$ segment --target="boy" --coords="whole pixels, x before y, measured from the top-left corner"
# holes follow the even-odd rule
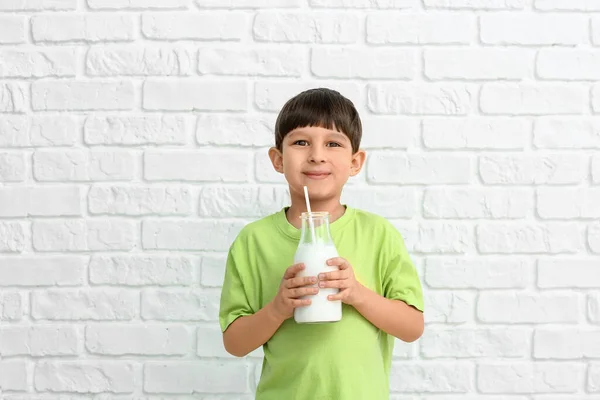
[[[337,92],[327,89],[311,89],[297,95],[286,103],[278,116],[275,128],[276,146],[268,151],[275,171],[284,174],[289,186],[291,205],[274,214],[249,224],[242,229],[229,250],[220,308],[220,322],[226,351],[241,358],[262,345],[265,356],[256,395],[257,400],[387,400],[389,396],[389,379],[394,337],[410,343],[419,338],[423,331],[423,303],[421,286],[415,269],[407,253],[401,236],[393,226],[381,217],[343,205],[340,201],[342,190],[349,177],[358,175],[367,155],[359,148],[362,132],[361,121],[353,103]],[[329,211],[331,233],[340,257],[327,261],[340,269],[318,277],[295,277],[304,265],[291,265],[300,237],[300,214],[306,210],[303,188],[306,184],[308,188],[312,211]],[[342,300],[343,316],[340,322],[317,324],[297,324],[293,318],[294,309],[311,303],[301,297],[317,293],[318,288],[309,287],[318,281],[320,287],[341,289],[331,300]]]

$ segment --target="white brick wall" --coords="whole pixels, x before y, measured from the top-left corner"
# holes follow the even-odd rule
[[[284,180],[270,168],[266,151],[273,142],[272,130],[278,108],[291,96],[309,87],[328,86],[341,91],[355,102],[363,118],[367,166],[344,192],[344,202],[386,216],[402,232],[420,273],[425,291],[427,328],[422,339],[413,344],[397,343],[390,386],[393,400],[600,400],[600,155],[600,6],[598,0],[0,0],[0,400],[162,399],[250,400],[260,373],[261,349],[240,360],[225,353],[218,328],[218,303],[227,248],[244,223],[276,211],[289,200]]]

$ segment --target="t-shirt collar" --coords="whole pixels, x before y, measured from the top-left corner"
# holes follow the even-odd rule
[[[289,207],[284,207],[278,212],[273,215],[274,223],[280,232],[294,241],[300,241],[301,230],[292,225],[287,219],[286,212]],[[330,223],[330,228],[332,236],[333,236],[339,231],[351,220],[355,210],[351,207],[344,205],[346,209],[345,213],[339,218],[332,223]]]

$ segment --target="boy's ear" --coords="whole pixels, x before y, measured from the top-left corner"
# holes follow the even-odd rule
[[[364,165],[366,158],[366,152],[363,150],[359,149],[352,157],[351,167],[351,171],[350,175],[355,176],[360,173]]]
[[[271,147],[268,152],[269,157],[275,170],[280,173],[283,173],[283,157],[281,151],[280,151],[275,147]]]

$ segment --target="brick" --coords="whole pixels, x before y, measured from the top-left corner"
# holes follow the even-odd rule
[[[0,50],[0,77],[7,78],[37,78],[53,76],[75,76],[76,58],[76,54],[74,49],[53,49],[49,50]]]
[[[0,147],[34,147],[71,146],[75,144],[78,136],[78,130],[76,122],[74,118],[66,116],[37,116],[5,115],[0,120]]]
[[[534,266],[525,259],[505,258],[490,258],[480,257],[458,258],[443,257],[438,258],[426,258],[424,280],[430,288],[443,289],[524,289],[532,282],[534,274]]]
[[[480,107],[484,114],[496,115],[507,114],[512,115],[581,114],[589,107],[588,92],[585,87],[573,84],[566,85],[559,83],[536,84],[522,83],[491,83],[482,85],[480,97]]]
[[[210,253],[200,255],[200,282],[202,286],[209,287],[222,287],[224,279],[227,254],[225,253]]]
[[[524,362],[519,363],[511,362],[512,363],[479,364],[477,372],[477,388],[484,393],[522,393],[526,394],[547,393],[576,393],[584,379],[584,368],[583,364],[542,362],[538,363]]]
[[[274,144],[274,130],[275,118],[265,115],[244,114],[240,115],[222,114],[208,114],[198,115],[196,127],[196,142],[201,145],[232,146],[232,145],[246,147],[269,146]]]
[[[562,118],[548,117],[535,120],[534,128],[534,144],[536,148],[543,149],[600,149],[600,138],[596,133],[600,128],[600,119],[585,119],[577,117],[573,118]],[[564,134],[568,131],[568,135]]]
[[[149,39],[160,40],[207,40],[230,41],[239,41],[245,36],[247,29],[247,16],[243,13],[234,11],[232,12],[184,12],[172,12],[150,13],[142,15],[142,32],[145,37]]]
[[[25,180],[27,175],[28,170],[24,153],[8,152],[0,152],[0,182],[21,182]]]
[[[346,8],[350,9],[354,8],[359,9],[402,9],[409,8],[413,9],[419,6],[418,0],[310,0],[310,6],[314,8]]]
[[[218,321],[220,291],[194,290],[189,290],[146,290],[142,292],[141,301],[141,315],[144,320],[179,321]]]
[[[593,86],[592,87],[591,94],[592,98],[591,103],[592,103],[592,107],[594,114],[596,114],[600,113],[600,85],[595,85]]]
[[[134,39],[134,24],[133,16],[125,14],[118,15],[89,13],[87,14],[56,13],[48,14],[36,15],[31,18],[31,29],[34,42],[92,42],[115,41],[130,41]]]
[[[118,356],[127,355],[187,355],[191,350],[194,337],[192,330],[182,325],[87,325],[85,332],[85,342],[86,348],[91,354]]]
[[[125,186],[95,186],[91,188],[88,194],[88,206],[90,214],[113,215],[132,215],[136,216],[156,214],[159,215],[190,215],[192,212],[192,195],[190,187],[183,187],[179,186],[171,187],[129,185]]]
[[[509,13],[491,14],[481,15],[480,21],[481,33],[481,40],[484,44],[503,45],[579,45],[589,42],[588,33],[588,18],[582,15],[546,15],[530,13],[516,14]]]
[[[72,252],[89,251],[132,250],[137,242],[136,222],[127,220],[111,219],[91,220],[72,219],[68,220],[43,220],[35,221],[33,225],[33,246],[36,251],[68,251]]]
[[[143,88],[143,108],[147,110],[196,111],[245,111],[247,107],[248,90],[247,83],[242,81],[196,81],[181,80],[177,81],[145,81]]]
[[[442,84],[432,83],[421,84],[417,83],[374,83],[367,86],[367,106],[370,111],[376,114],[434,115],[465,115],[471,113],[474,97],[474,89],[464,84],[458,84],[446,83]]]
[[[190,6],[191,0],[87,0],[88,6],[93,9],[106,9],[113,10],[120,9],[124,10],[135,9],[178,9],[187,8]]]
[[[260,42],[318,43],[325,44],[343,44],[356,43],[359,38],[359,16],[348,13],[315,13],[280,11],[261,11],[256,14],[253,25],[254,40]]]
[[[216,186],[209,186],[200,189],[199,215],[204,217],[219,218],[250,217],[261,217],[281,210],[284,206],[289,204],[289,197],[288,188],[281,186],[254,186],[250,187],[242,186],[231,187],[227,186],[220,187]]]
[[[43,361],[38,363],[35,368],[34,386],[37,391],[89,393],[100,393],[104,392],[117,393],[132,393],[140,382],[136,380],[135,366],[132,362],[120,361],[95,361],[61,361],[57,362]]]
[[[113,110],[129,110],[133,108],[134,104],[134,89],[132,81],[86,81],[41,81],[32,83],[32,108],[36,111],[65,110],[78,111]]]
[[[26,42],[27,34],[27,19],[25,16],[9,15],[0,15],[0,44],[20,44]],[[5,1],[0,4],[0,9],[5,6]]]
[[[5,11],[29,11],[52,10],[75,10],[77,6],[77,0],[3,0],[0,6],[0,10]]]
[[[595,219],[600,218],[600,189],[556,188],[540,188],[537,192],[537,206],[538,214],[541,218],[548,219],[569,219],[578,218]]]
[[[166,286],[170,285],[185,286],[193,285],[196,280],[194,269],[195,260],[189,256],[132,255],[119,255],[105,256],[92,256],[89,265],[89,282],[96,285],[116,285],[139,286],[153,285]]]
[[[215,220],[201,220],[197,221],[180,219],[182,220],[175,220],[166,221],[156,220],[145,220],[142,224],[142,238],[143,248],[147,250],[153,249],[172,250],[194,250],[217,251],[226,251],[241,229],[246,224],[243,222],[230,222]]]
[[[427,359],[442,358],[478,358],[483,357],[516,358],[527,357],[530,351],[530,342],[531,332],[527,329],[508,328],[478,329],[461,328],[457,329],[435,329],[427,329],[420,340],[421,344],[421,356]]]
[[[468,158],[462,156],[440,155],[431,154],[427,155],[408,154],[393,152],[372,152],[370,157],[367,161],[367,178],[369,182],[378,184],[383,183],[422,184],[450,184],[469,183],[472,171],[471,164]]]
[[[599,45],[600,43],[600,18],[596,17],[592,17],[591,20],[591,27],[592,33],[591,33],[593,45]]]
[[[473,245],[474,241],[471,229],[464,224],[460,223],[449,223],[427,222],[419,224],[409,223],[398,223],[394,222],[394,224],[404,238],[407,249],[411,252],[430,254],[461,254],[467,252]]]
[[[490,155],[481,157],[479,163],[479,171],[481,178],[485,184],[515,185],[551,185],[574,184],[580,183],[588,173],[584,170],[588,161],[578,154],[555,154],[533,155]]]
[[[301,3],[301,0],[195,0],[196,5],[201,8],[226,8],[231,9],[248,8],[253,9],[258,8],[293,8],[300,7]]]
[[[420,363],[392,362],[390,381],[390,391],[395,392],[436,393],[466,393],[474,390],[473,385],[473,378],[475,374],[474,365],[461,362],[445,363]]]
[[[404,149],[417,147],[420,137],[420,122],[410,118],[390,116],[366,116],[362,118],[363,135],[361,141],[361,147],[364,149]]]
[[[24,301],[19,292],[0,291],[0,321],[17,321],[22,319],[24,312]]]
[[[458,79],[463,80],[519,80],[533,76],[535,61],[535,52],[528,49],[516,49],[474,48],[456,49],[429,49],[424,52],[424,75],[432,80]]]
[[[587,377],[587,392],[600,393],[600,364],[596,363],[593,363],[589,365]]]
[[[147,151],[144,155],[144,178],[151,181],[161,180],[166,181],[174,180],[181,181],[220,182],[239,183],[248,182],[249,178],[251,159],[249,154],[240,151],[220,150],[212,150],[206,151],[202,150],[190,151]],[[210,170],[206,168],[207,164],[213,166]]]
[[[27,84],[23,83],[18,83],[8,82],[6,83],[0,82],[0,113],[22,113],[27,110],[29,101],[29,88]]]
[[[395,49],[364,49],[344,47],[340,48],[312,48],[311,53],[311,71],[315,76],[325,78],[348,78],[371,79],[412,79],[416,76],[417,66],[417,54],[415,50]]]
[[[595,184],[596,184],[600,183],[600,157],[598,156],[593,156],[592,159],[592,179]]]
[[[257,81],[254,88],[255,97],[254,101],[259,110],[278,112],[285,103],[294,96],[303,91],[317,87],[325,87],[339,92],[355,104],[362,104],[359,86],[355,83],[351,82],[337,81],[333,82],[318,80],[313,81],[309,80],[302,80],[302,82]]]
[[[84,320],[103,321],[132,320],[139,312],[139,295],[135,292],[116,289],[93,289],[87,288],[80,290],[53,290],[33,291],[31,298],[31,317],[37,320],[56,320],[75,321]]]
[[[26,225],[20,222],[0,221],[0,253],[19,253],[23,251],[30,240],[29,234],[26,230]]]
[[[182,48],[165,47],[129,46],[112,46],[108,47],[93,47],[88,51],[86,59],[86,71],[89,76],[118,76],[122,75],[131,76],[167,76],[190,75],[192,68],[192,56],[190,52]]]
[[[590,250],[594,253],[600,253],[600,224],[596,223],[594,224],[589,226],[588,229],[588,235],[587,239]]]
[[[581,227],[576,224],[567,222],[563,223],[556,222],[543,224],[537,223],[515,223],[480,224],[477,228],[477,240],[479,252],[486,254],[496,253],[505,254],[527,254],[544,253],[548,254],[573,253],[580,252],[584,247],[583,233]]]
[[[394,340],[394,347],[392,355],[394,359],[404,359],[406,360],[415,358],[418,351],[417,347],[417,343],[413,342],[412,343],[404,342],[396,337]]]
[[[485,292],[480,294],[477,306],[477,318],[484,323],[509,323],[513,324],[530,323],[536,324],[555,323],[575,323],[579,321],[582,308],[581,298],[575,294],[559,292],[555,293],[532,294],[519,292],[512,293],[500,292]]]
[[[14,361],[4,360],[0,362],[0,390],[5,391],[27,391],[29,378],[27,370],[27,363],[24,361]]]
[[[600,4],[592,0],[535,0],[534,7],[539,10],[548,11],[600,11]]]
[[[600,332],[598,329],[577,328],[561,328],[560,330],[555,328],[548,328],[546,329],[536,329],[534,337],[534,349],[533,356],[537,359],[572,359],[595,358],[600,358],[600,343],[597,339]],[[560,346],[556,345],[560,342]]]
[[[537,75],[543,79],[568,81],[583,80],[596,80],[600,79],[600,51],[589,51],[574,49],[541,49],[538,54],[536,67]]]
[[[233,361],[229,362],[201,361],[173,361],[169,362],[150,362],[145,364],[144,371],[144,391],[148,393],[189,394],[197,392],[204,393],[245,393],[249,391],[248,371],[245,364]],[[222,379],[226,375],[229,379]]]
[[[587,298],[587,312],[588,320],[593,323],[596,324],[600,323],[600,295],[596,294],[589,294]]]
[[[0,286],[67,286],[82,285],[84,282],[84,274],[87,261],[86,257],[67,257],[63,256],[53,257],[21,256],[16,257],[6,257],[0,258]]]
[[[497,117],[471,117],[465,118],[434,118],[424,120],[422,124],[423,130],[423,142],[425,147],[431,149],[466,149],[470,150],[491,149],[501,149],[506,150],[513,149],[523,150],[529,142],[532,123],[524,119]]]
[[[39,181],[53,182],[66,181],[77,182],[100,181],[131,181],[136,174],[134,153],[122,150],[116,151],[74,149],[64,151],[52,150],[40,150],[35,152],[33,156],[33,170],[35,179]]]
[[[269,48],[249,48],[203,47],[198,50],[198,72],[202,75],[226,75],[272,77],[300,77],[306,61],[305,53],[301,48],[295,47]]]
[[[36,357],[57,356],[74,356],[78,354],[79,340],[77,329],[72,326],[51,325],[21,326],[14,325],[0,328],[0,353],[3,357],[16,356],[32,356]]]
[[[377,214],[385,218],[411,218],[418,215],[417,204],[417,193],[415,189],[411,188],[406,188],[388,187],[384,188],[370,187],[366,188],[362,187],[347,187],[343,189],[342,198],[343,204],[352,204],[353,207],[369,212]]]
[[[424,0],[425,7],[430,8],[455,9],[471,9],[494,10],[500,10],[504,9],[511,10],[516,10],[523,9],[527,3],[527,0]]]
[[[124,145],[133,146],[151,144],[157,144],[164,145],[168,144],[181,145],[186,144],[191,122],[188,118],[178,116],[164,115],[131,115],[127,116],[112,115],[108,116],[93,116],[87,117],[84,123],[84,140],[87,145]]]
[[[474,16],[437,13],[426,14],[398,13],[374,13],[366,16],[366,42],[373,44],[466,44],[470,43],[476,28]]]
[[[0,217],[19,217],[42,216],[82,216],[82,211],[80,193],[80,188],[73,186],[63,186],[55,187],[49,186],[47,187],[8,187],[0,188]]]
[[[481,218],[488,219],[521,219],[531,214],[534,207],[534,197],[529,189],[458,189],[441,187],[425,189],[423,203],[423,216],[427,218],[452,219],[477,219]]]

